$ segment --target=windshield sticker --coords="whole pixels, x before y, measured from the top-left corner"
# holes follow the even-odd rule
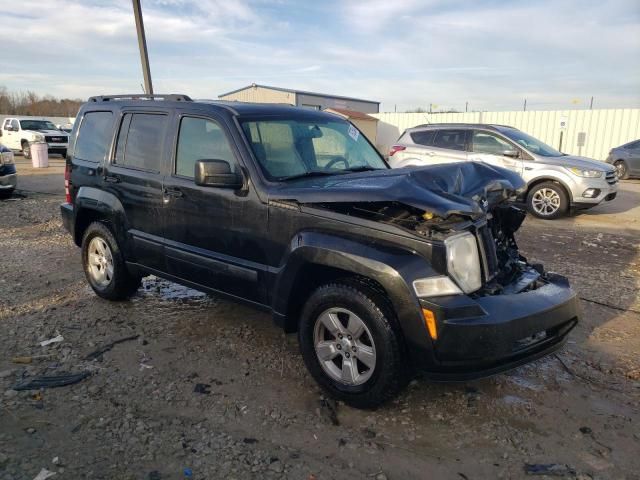
[[[348,133],[351,138],[355,141],[357,142],[359,137],[359,132],[353,125],[349,125]]]

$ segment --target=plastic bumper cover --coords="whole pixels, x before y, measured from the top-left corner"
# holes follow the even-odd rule
[[[465,380],[499,373],[553,352],[563,344],[569,332],[577,325],[579,313],[577,298],[565,277],[549,273],[547,279],[549,283],[535,290],[514,294],[488,296],[476,298],[461,296],[442,297],[433,301],[421,301],[423,306],[435,312],[438,323],[438,338],[433,343],[438,365],[427,368],[427,376],[437,380]]]

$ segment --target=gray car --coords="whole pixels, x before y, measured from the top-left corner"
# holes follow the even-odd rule
[[[500,125],[474,124],[429,124],[408,129],[404,132],[390,151],[389,162],[393,168],[454,162],[478,161],[515,171],[527,182],[527,191],[522,199],[532,214],[542,219],[555,219],[571,210],[590,208],[603,202],[612,200],[617,196],[618,182],[614,168],[605,162],[564,154],[516,128]]]
[[[636,140],[614,148],[610,151],[608,156],[606,162],[614,165],[618,178],[623,179],[627,179],[631,177],[636,177],[640,176],[640,140]]]

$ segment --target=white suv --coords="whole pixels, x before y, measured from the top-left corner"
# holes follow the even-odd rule
[[[613,200],[617,196],[618,183],[614,168],[605,162],[564,154],[523,132],[513,127],[498,125],[474,124],[429,124],[408,129],[400,137],[389,153],[389,164],[394,168],[410,166],[469,161],[480,161],[517,172],[527,182],[528,188],[525,196],[521,200],[526,201],[529,211],[539,218],[550,219],[558,218],[571,209],[591,208],[605,201]]]
[[[6,147],[16,152],[22,152],[25,158],[30,158],[30,147],[32,143],[47,142],[49,153],[57,153],[65,157],[68,145],[68,141],[69,137],[67,133],[58,129],[52,122],[44,119],[35,119],[31,117],[16,117],[12,118],[6,118],[3,123],[0,132],[1,141]]]

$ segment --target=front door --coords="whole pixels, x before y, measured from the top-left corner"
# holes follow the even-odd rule
[[[121,117],[115,151],[111,162],[107,163],[104,173],[105,189],[115,194],[123,206],[126,219],[127,231],[132,249],[133,261],[157,270],[164,270],[165,266],[162,233],[162,211],[164,206],[162,192],[162,176],[161,171],[165,149],[167,135],[169,120],[168,112],[156,111],[125,111]]]
[[[268,243],[267,226],[267,207],[257,197],[250,183],[244,188],[238,190],[207,186],[199,186],[194,183],[194,166],[197,160],[214,159],[228,161],[233,171],[240,174],[241,166],[240,154],[223,120],[214,116],[199,116],[180,111],[175,119],[175,126],[172,130],[178,132],[171,169],[164,179],[164,231],[168,273],[194,283],[259,303],[264,303],[264,291],[261,287],[266,269],[266,251]]]
[[[488,164],[508,169],[522,175],[523,173],[523,162],[520,149],[500,136],[492,132],[481,130],[474,130],[471,138],[469,160],[474,161],[481,161]],[[514,152],[519,157],[505,155],[506,152]]]

